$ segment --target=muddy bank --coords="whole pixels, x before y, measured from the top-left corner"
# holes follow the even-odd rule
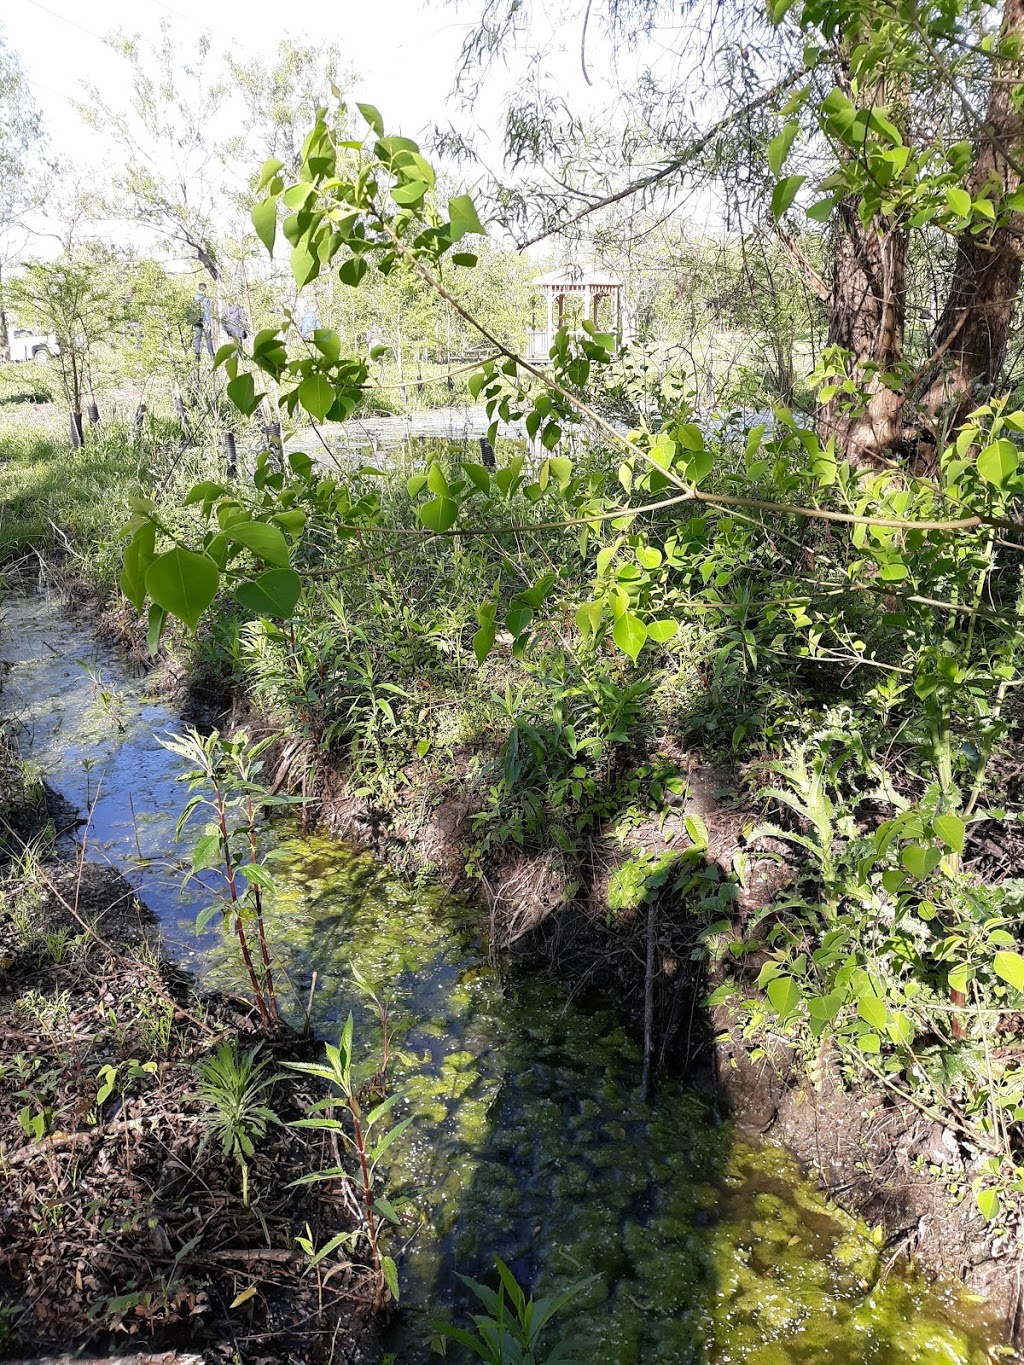
[[[0,1209],[0,1359],[68,1349],[102,1351],[144,1344],[157,1349],[202,1348],[208,1358],[305,1362],[333,1347],[335,1360],[358,1365],[378,1358],[373,1276],[357,1259],[333,1278],[327,1295],[306,1270],[295,1240],[309,1225],[319,1243],[357,1222],[351,1209],[320,1186],[291,1189],[292,1182],[321,1164],[316,1136],[286,1126],[319,1097],[299,1078],[274,1079],[259,1095],[270,1111],[265,1124],[246,1127],[253,1143],[243,1190],[237,1149],[228,1151],[219,1118],[234,1104],[228,1090],[211,1088],[209,1067],[228,1052],[238,1060],[258,1048],[254,1061],[269,1082],[285,1060],[311,1056],[309,1043],[284,1031],[270,1042],[254,1032],[246,1002],[197,991],[193,979],[160,954],[157,921],[114,867],[81,861],[52,830],[67,823],[67,807],[43,787],[24,789],[17,760],[4,745],[3,811],[10,823],[0,846],[0,1160],[4,1173]]]

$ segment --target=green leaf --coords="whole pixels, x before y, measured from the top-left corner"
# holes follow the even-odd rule
[[[336,396],[334,388],[327,378],[321,374],[315,373],[306,378],[299,387],[298,394],[300,405],[317,421],[322,423],[333,405]]]
[[[493,621],[483,622],[473,636],[473,648],[478,665],[482,666],[494,645],[496,636],[496,627]]]
[[[808,997],[807,1002],[808,1012],[811,1017],[828,1023],[838,1014],[844,1003],[844,995],[840,992],[836,991],[820,996]]]
[[[861,1018],[874,1029],[883,1029],[886,1025],[888,1014],[884,1002],[876,995],[866,992],[859,997],[857,1004],[857,1011]]]
[[[636,616],[628,611],[622,613],[615,622],[613,629],[613,638],[617,646],[635,662],[648,636],[647,626]]]
[[[202,615],[216,595],[220,581],[220,575],[216,566],[207,556],[177,547],[154,559],[145,576],[146,590],[153,603],[180,620],[194,631]],[[151,630],[154,621],[151,614]]]
[[[141,612],[145,599],[145,573],[155,557],[156,528],[154,522],[147,522],[137,529],[125,551],[120,583],[121,589],[127,599]]]
[[[441,495],[432,499],[417,509],[417,515],[424,526],[429,530],[435,532],[446,532],[455,524],[459,513],[459,503],[451,497]]]
[[[472,199],[467,193],[449,200],[448,206],[449,214],[452,225],[460,235],[467,233],[474,233],[480,235],[487,235],[480,221]]]
[[[302,288],[319,272],[320,266],[319,258],[310,251],[309,247],[305,241],[299,241],[292,249],[290,260],[292,274],[298,288]]]
[[[978,472],[986,482],[1000,488],[1005,487],[1010,478],[1016,473],[1019,459],[1017,448],[1010,440],[1004,438],[994,442],[981,451],[977,460]]]
[[[936,834],[948,848],[957,853],[963,852],[965,836],[965,826],[963,821],[954,814],[943,814],[935,817],[932,822],[933,827]]]
[[[394,1302],[399,1303],[399,1285],[397,1268],[393,1259],[388,1256],[381,1256],[381,1269],[389,1291]]]
[[[945,193],[946,202],[953,213],[960,217],[969,217],[971,213],[971,196],[966,190],[956,187],[948,187]]]
[[[414,180],[405,184],[393,186],[391,196],[395,203],[401,206],[416,206],[420,204],[429,188],[423,180]]]
[[[684,816],[684,826],[693,846],[698,849],[703,849],[708,846],[709,834],[705,821],[697,812]]]
[[[224,532],[228,539],[247,548],[259,558],[270,564],[287,568],[290,562],[288,546],[280,529],[266,522],[248,521],[237,521],[227,526]]]
[[[780,975],[771,980],[767,987],[767,994],[770,1002],[782,1018],[786,1018],[793,1013],[799,1003],[801,997],[799,988],[795,980],[789,975]]]
[[[221,859],[221,836],[218,832],[204,835],[199,837],[193,847],[191,862],[191,869],[193,874],[210,868],[218,864]]]
[[[257,187],[257,191],[262,191],[284,166],[283,162],[275,158],[271,158],[263,163]]]
[[[467,474],[477,489],[488,496],[491,489],[491,483],[489,471],[485,466],[471,462],[467,462],[462,465],[463,472]]]
[[[1019,953],[1010,951],[1002,951],[995,954],[993,965],[994,970],[999,977],[1019,992],[1024,992],[1024,958]]]
[[[245,373],[238,376],[227,384],[227,394],[232,403],[245,415],[249,416],[256,408],[264,395],[256,395],[254,380],[251,373]]]
[[[340,360],[341,352],[341,340],[337,332],[331,329],[317,328],[313,334],[313,342],[317,349],[332,363],[336,363]]]
[[[771,203],[771,211],[776,223],[780,220],[791,206],[800,188],[807,178],[802,175],[786,177],[778,181],[774,188]]]
[[[399,1216],[390,1201],[381,1195],[374,1202],[374,1209],[378,1212],[390,1223],[397,1226],[400,1222]]]
[[[166,611],[154,603],[150,607],[148,618],[147,635],[147,647],[151,657],[155,657],[158,651],[163,630],[166,619]]]
[[[664,643],[675,636],[678,630],[678,622],[668,617],[649,623],[648,628],[648,637],[656,643]]]
[[[358,287],[368,268],[366,260],[360,256],[353,256],[342,263],[338,271],[339,278],[343,284],[353,288]]]
[[[241,584],[235,590],[236,601],[256,616],[286,619],[292,616],[301,594],[302,581],[298,573],[289,568],[276,568],[267,571],[255,579]]]
[[[941,860],[941,851],[933,846],[929,846],[910,844],[903,848],[900,857],[901,864],[911,875],[919,879],[927,877],[938,865]]]
[[[276,238],[277,214],[277,198],[274,196],[261,201],[254,205],[251,211],[251,220],[258,236],[272,257]]]
[[[768,153],[768,163],[773,176],[778,177],[796,136],[799,131],[799,123],[795,121],[788,122],[781,132],[769,142]]]
[[[376,107],[370,104],[357,102],[357,108],[366,122],[378,137],[384,137],[384,125],[382,115]]]
[[[979,1209],[987,1221],[992,1222],[999,1214],[1001,1205],[1000,1196],[997,1189],[990,1187],[983,1187],[976,1190],[975,1197]]]

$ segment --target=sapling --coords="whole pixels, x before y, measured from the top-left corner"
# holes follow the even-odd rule
[[[261,781],[262,755],[272,741],[251,742],[244,732],[229,740],[214,729],[205,739],[192,727],[183,735],[172,735],[159,742],[190,765],[178,778],[188,784],[191,795],[177,823],[176,835],[179,839],[196,810],[205,809],[213,816],[193,844],[189,877],[199,879],[202,872],[222,868],[223,890],[214,902],[197,916],[197,932],[201,932],[217,912],[230,916],[263,1028],[268,1028],[279,1014],[264,918],[264,894],[274,890],[273,878],[260,855],[258,813],[263,807],[290,803],[292,798],[272,795]],[[254,929],[259,964],[255,961],[250,932]]]
[[[364,1220],[364,1228],[376,1280],[376,1307],[383,1303],[386,1290],[397,1303],[400,1294],[395,1260],[381,1251],[382,1221],[395,1225],[400,1221],[394,1208],[384,1196],[375,1193],[377,1170],[381,1158],[412,1122],[412,1116],[402,1119],[376,1140],[373,1130],[407,1094],[403,1089],[395,1092],[365,1113],[359,1099],[360,1088],[353,1078],[352,1061],[353,1018],[350,1012],[337,1045],[325,1044],[325,1063],[284,1063],[289,1069],[315,1077],[331,1088],[328,1096],[309,1105],[308,1116],[294,1122],[292,1126],[328,1133],[354,1156],[358,1171],[354,1177],[339,1164],[310,1173],[294,1183],[300,1185],[323,1181],[346,1181],[357,1187]],[[315,1251],[309,1231],[299,1242],[311,1257],[311,1268],[337,1247],[354,1244],[360,1234],[336,1234],[320,1251]],[[347,1121],[335,1116],[339,1108],[346,1112]]]

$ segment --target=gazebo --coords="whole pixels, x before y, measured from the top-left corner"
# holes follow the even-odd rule
[[[557,328],[567,325],[577,325],[584,319],[591,321],[600,331],[612,333],[617,348],[622,341],[622,283],[594,266],[570,265],[537,277],[533,283],[534,296],[528,338],[528,357],[532,359],[547,358]],[[538,303],[542,304],[543,314],[539,317]]]

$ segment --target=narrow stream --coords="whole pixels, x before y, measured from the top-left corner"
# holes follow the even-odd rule
[[[392,999],[414,1124],[392,1150],[388,1195],[419,1224],[402,1257],[403,1305],[392,1346],[401,1365],[426,1361],[430,1311],[466,1301],[453,1271],[483,1278],[497,1253],[539,1294],[595,1277],[559,1322],[583,1361],[612,1365],[654,1362],[709,1365],[977,1365],[990,1360],[999,1338],[982,1307],[888,1264],[868,1230],[824,1203],[786,1154],[771,1146],[751,1147],[711,1121],[701,1101],[683,1087],[664,1085],[651,1109],[639,1104],[640,1051],[612,1010],[569,1005],[559,986],[542,971],[488,962],[465,909],[430,889],[412,889],[363,852],[317,837],[304,837],[288,824],[276,826],[273,864],[280,890],[269,926],[293,1018],[301,1016],[315,971],[314,1020],[326,1037],[352,1008],[363,1047],[375,1044],[374,1018],[350,982],[352,964]],[[194,933],[195,898],[183,899],[173,830],[184,799],[175,761],[153,738],[177,722],[116,655],[44,596],[13,596],[5,603],[0,658],[7,668],[5,711],[23,725],[22,748],[73,807],[93,808],[86,853],[117,865],[160,918],[167,947],[210,985],[240,984],[230,939]]]

